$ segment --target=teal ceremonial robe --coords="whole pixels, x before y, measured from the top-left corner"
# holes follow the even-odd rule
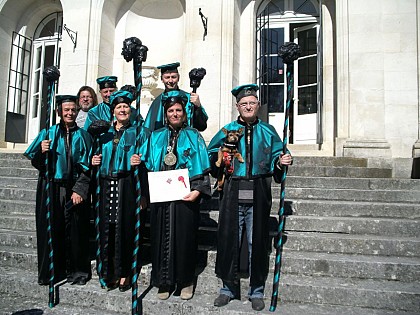
[[[107,133],[100,136],[99,141],[101,148],[102,160],[99,169],[100,180],[99,213],[100,245],[100,251],[103,268],[101,275],[109,287],[120,278],[131,277],[131,267],[135,233],[135,225],[136,221],[135,212],[137,206],[136,201],[136,185],[130,161],[131,156],[135,153],[136,127],[128,126],[117,131],[112,124]],[[140,183],[142,196],[148,198],[147,173],[144,165],[140,165]],[[148,129],[141,127],[140,138],[140,144],[145,143],[151,134]]]
[[[258,119],[252,124],[248,125],[238,119],[223,127],[228,130],[236,130],[243,128],[244,132],[238,143],[238,150],[246,162],[241,163],[235,158],[233,162],[233,173],[227,175],[220,197],[216,265],[215,269],[217,276],[223,280],[229,287],[234,289],[234,294],[239,294],[240,268],[240,259],[238,213],[239,192],[240,182],[251,182],[253,213],[251,272],[250,285],[255,287],[264,286],[268,273],[269,253],[271,249],[269,234],[269,221],[272,202],[271,187],[271,179],[273,175],[276,181],[280,180],[282,171],[276,164],[283,149],[283,144],[274,127]],[[211,175],[215,177],[219,176],[223,169],[216,167],[218,149],[225,143],[225,134],[220,130],[213,138],[208,146],[208,150],[212,168]]]
[[[89,255],[89,218],[90,200],[88,200],[89,180],[89,153],[91,149],[91,137],[86,131],[75,125],[67,132],[64,124],[60,123],[49,128],[48,139],[52,140],[50,145],[49,158],[50,192],[52,241],[54,262],[55,283],[67,278],[67,282],[83,284],[91,278],[91,271]],[[47,209],[45,204],[46,198],[45,158],[46,154],[41,153],[41,141],[46,140],[46,130],[44,129],[38,135],[28,148],[24,154],[39,171],[36,201],[36,221],[38,264],[38,283],[46,286],[49,282],[49,247],[47,233],[48,227],[46,217]],[[69,209],[65,209],[65,204],[69,201],[73,192],[77,193],[84,199],[82,203]]]
[[[210,196],[211,190],[208,173],[210,169],[210,165],[204,140],[196,129],[186,126],[178,131],[165,127],[153,132],[149,141],[147,149],[142,159],[149,171],[160,171],[184,168],[188,168],[191,190],[200,191],[200,195],[193,203],[181,200],[168,202],[151,203],[150,222],[152,269],[152,284],[160,288],[170,288],[176,285],[179,289],[192,284],[194,280],[197,255],[197,233],[200,215],[199,209],[201,198]],[[164,165],[164,157],[167,152],[168,139],[175,140],[175,148],[173,152],[177,158],[177,163],[173,166]]]

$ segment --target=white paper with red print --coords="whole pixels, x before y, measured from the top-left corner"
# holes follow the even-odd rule
[[[148,176],[150,199],[150,203],[162,202],[166,202],[170,201],[181,200],[190,193],[190,185],[188,173],[188,169],[179,169],[175,170],[154,172],[149,172]]]

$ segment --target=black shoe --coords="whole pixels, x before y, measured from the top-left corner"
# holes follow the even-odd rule
[[[87,281],[87,279],[85,278],[80,278],[76,280],[73,284],[80,285],[86,285]]]
[[[260,311],[264,309],[265,306],[263,298],[251,298],[252,308],[252,309],[256,311]]]
[[[120,284],[119,286],[119,290],[120,292],[124,292],[130,289],[131,288],[131,284],[123,284],[125,285]]]
[[[226,305],[230,302],[231,298],[227,295],[223,294],[220,294],[214,301],[214,306],[219,307],[225,306]]]
[[[118,283],[110,282],[112,283],[108,283],[105,289],[108,291],[111,291],[119,287],[119,284]]]

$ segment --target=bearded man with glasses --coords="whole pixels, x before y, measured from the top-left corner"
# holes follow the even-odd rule
[[[76,118],[76,123],[79,128],[83,128],[85,124],[85,123],[88,113],[89,110],[98,104],[97,96],[95,92],[92,87],[88,86],[82,86],[79,90],[77,94],[77,103],[79,112]]]

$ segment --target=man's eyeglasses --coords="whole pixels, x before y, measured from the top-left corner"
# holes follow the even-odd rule
[[[238,106],[242,108],[246,107],[248,104],[253,107],[259,104],[257,103],[259,102],[242,102],[237,104],[239,105]]]
[[[92,99],[92,97],[90,96],[80,96],[79,99]]]

